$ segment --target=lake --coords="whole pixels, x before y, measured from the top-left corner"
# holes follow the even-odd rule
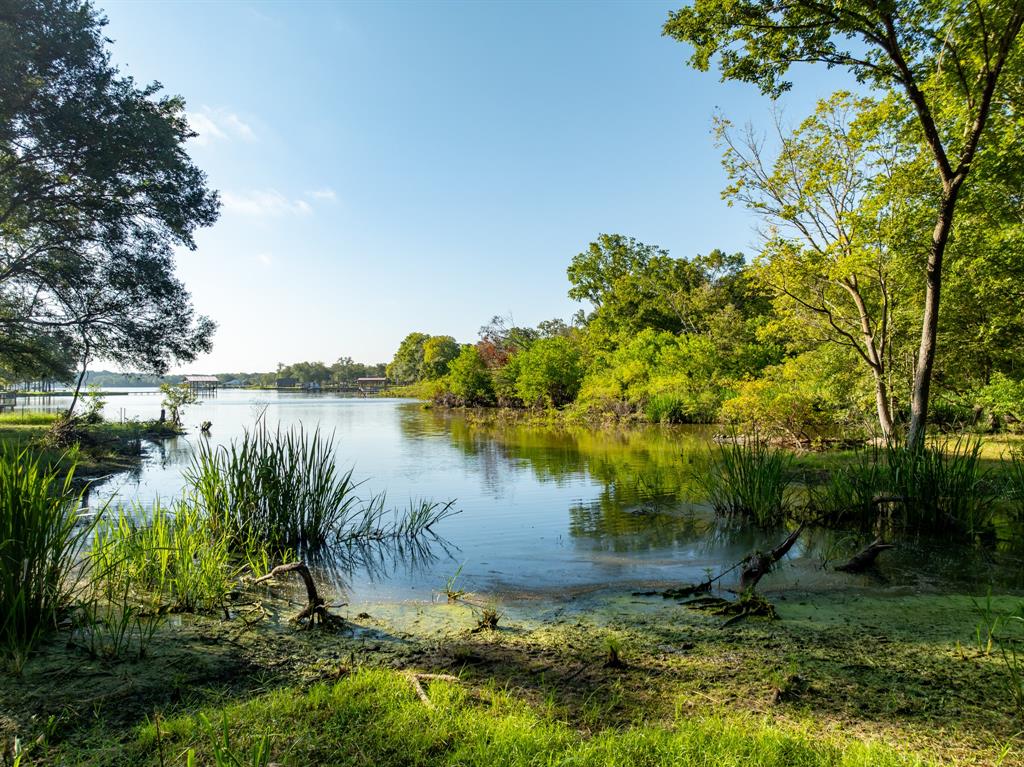
[[[339,468],[353,467],[363,498],[385,491],[390,506],[405,507],[411,499],[453,500],[461,513],[437,525],[438,538],[419,547],[346,551],[328,571],[353,603],[368,600],[430,600],[461,566],[459,588],[497,597],[560,592],[570,595],[609,586],[627,589],[702,580],[708,570],[718,572],[756,549],[774,545],[785,533],[722,524],[702,500],[694,479],[707,463],[712,430],[704,427],[637,427],[618,430],[542,427],[482,421],[473,412],[430,410],[417,401],[269,391],[223,390],[184,411],[188,434],[150,447],[140,470],[109,477],[92,491],[90,502],[94,507],[106,502],[151,506],[155,499],[170,501],[181,494],[183,472],[200,440],[225,445],[264,418],[269,426],[316,428],[334,436]],[[841,533],[808,533],[781,569],[764,582],[764,588],[945,588],[953,582],[981,587],[988,582],[1020,587],[1024,571],[1019,551],[944,546],[922,541],[903,542],[899,551],[886,556],[885,576],[846,576],[823,569],[823,560],[840,560],[861,542]],[[108,420],[158,417],[161,398],[149,389],[109,397],[105,410]],[[210,436],[200,434],[198,423],[212,421]],[[46,406],[61,407],[56,397]]]

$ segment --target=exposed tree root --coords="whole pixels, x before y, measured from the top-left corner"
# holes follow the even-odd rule
[[[273,579],[277,576],[293,572],[298,573],[305,583],[307,594],[307,606],[291,620],[300,623],[304,621],[307,629],[317,625],[330,629],[340,629],[346,625],[344,619],[329,612],[323,598],[319,596],[317,589],[307,565],[303,562],[295,562],[277,566],[265,575],[255,580],[256,585]]]
[[[886,550],[896,548],[893,544],[884,543],[880,537],[852,557],[846,562],[833,568],[837,571],[852,573],[859,573],[863,572],[872,566],[881,552]]]
[[[771,619],[778,618],[773,604],[767,601],[763,596],[752,591],[743,593],[737,601],[731,601],[723,598],[708,596],[700,597],[681,603],[689,608],[702,610],[718,616],[728,616],[728,620],[723,623],[721,628],[727,628],[749,617],[765,617]]]

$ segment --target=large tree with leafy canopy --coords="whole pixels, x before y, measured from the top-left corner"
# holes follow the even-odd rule
[[[219,200],[187,153],[185,143],[192,136],[180,97],[160,95],[160,84],[140,86],[112,66],[103,31],[105,20],[90,4],[79,0],[6,0],[0,4],[0,212],[0,325],[4,338],[38,338],[34,356],[21,344],[15,357],[0,343],[0,353],[10,368],[66,375],[68,359],[86,360],[97,357],[162,373],[175,361],[189,361],[210,347],[213,323],[195,315],[186,289],[174,276],[174,248],[195,249],[194,230],[216,221]],[[65,350],[60,356],[50,353],[55,341]]]
[[[925,263],[925,291],[920,342],[916,357],[907,443],[920,446],[924,438],[938,333],[944,259],[958,201],[985,138],[992,109],[1007,108],[1020,85],[1020,36],[1024,18],[1024,0],[833,0],[695,0],[693,5],[671,13],[663,32],[694,47],[691,63],[705,72],[715,59],[724,78],[755,83],[765,94],[775,97],[792,87],[787,75],[793,63],[814,63],[846,68],[863,84],[900,94],[915,114],[919,135],[931,155],[937,183],[932,230]]]

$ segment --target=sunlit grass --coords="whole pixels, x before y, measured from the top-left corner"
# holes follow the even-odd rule
[[[242,703],[162,721],[158,738],[156,726],[146,725],[113,764],[134,764],[191,749],[195,764],[208,764],[218,751],[250,764],[253,753],[265,753],[267,760],[287,765],[458,765],[462,767],[502,765],[573,765],[577,767],[624,765],[787,767],[881,767],[928,764],[924,760],[879,744],[864,743],[844,736],[819,736],[797,725],[779,725],[750,716],[714,717],[681,717],[668,726],[640,725],[625,729],[604,729],[586,737],[547,712],[533,708],[507,693],[486,690],[481,704],[460,684],[441,681],[428,683],[429,707],[415,695],[408,677],[397,672],[364,669],[335,684],[317,684],[298,694],[292,689],[279,690]]]

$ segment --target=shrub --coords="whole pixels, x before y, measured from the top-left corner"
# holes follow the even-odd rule
[[[584,372],[579,348],[570,338],[561,336],[538,339],[528,348],[518,353],[519,374],[516,380],[515,391],[526,406],[561,407],[573,401],[579,391]]]
[[[450,363],[446,379],[447,389],[460,405],[475,405],[488,404],[494,401],[494,391],[490,373],[476,346],[464,344],[458,357]]]

